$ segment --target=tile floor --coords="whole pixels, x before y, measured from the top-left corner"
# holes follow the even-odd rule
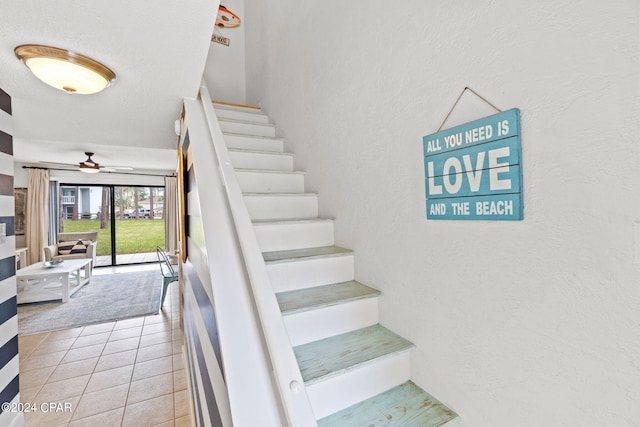
[[[132,254],[120,255],[116,255],[116,264],[122,265],[123,264],[135,264],[142,263],[157,262],[158,260],[156,252]],[[100,256],[96,257],[96,267],[111,266],[111,255],[107,256]]]
[[[193,425],[183,351],[183,336],[179,324],[178,287],[176,282],[171,286],[161,314],[77,328],[23,336],[19,336],[20,372],[20,394],[22,403],[36,404],[37,412],[25,412],[25,427],[91,426],[180,427]],[[42,403],[61,403],[48,412],[42,410]],[[98,274],[109,274],[118,270],[102,270]],[[154,265],[141,268],[158,268]]]

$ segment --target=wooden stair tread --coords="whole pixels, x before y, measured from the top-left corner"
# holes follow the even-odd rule
[[[245,110],[245,109],[250,111],[252,110],[256,112],[260,112],[261,108],[258,106],[249,105],[237,103],[233,103],[217,100],[212,100],[212,103],[217,107],[223,108],[234,109],[234,107],[240,109]]]
[[[264,193],[248,192],[244,192],[242,196],[259,197],[279,197],[283,196],[290,197],[316,197],[319,195],[316,193]]]
[[[250,173],[266,173],[275,174],[298,175],[304,175],[307,173],[304,171],[295,171],[279,170],[261,169],[239,168],[235,168],[236,173],[237,172]]]
[[[352,255],[354,251],[336,246],[328,246],[322,247],[309,248],[290,250],[263,252],[263,258],[267,264],[295,261],[313,258],[318,258],[322,257]]]
[[[266,123],[243,120],[226,118],[218,118],[218,122],[233,123],[242,124],[256,126],[274,128],[275,126],[274,124],[270,123]]]
[[[228,148],[228,152],[238,153],[255,154],[271,155],[278,156],[292,157],[294,153],[286,152],[273,151],[263,150],[254,150],[248,149],[232,148]]]
[[[242,137],[248,138],[263,139],[281,142],[283,141],[283,138],[279,137],[273,137],[256,135],[239,133],[224,131],[221,133],[224,135]]]
[[[318,223],[333,222],[336,220],[333,218],[317,217],[311,217],[307,218],[301,218],[279,219],[251,220],[253,225],[273,225],[278,224],[287,225],[305,223]]]
[[[356,281],[344,282],[291,291],[283,292],[276,294],[281,311],[284,316],[339,304],[380,295],[380,291],[371,288]]]
[[[415,345],[378,324],[368,327],[294,347],[294,350],[305,384],[311,384],[340,374],[351,368],[369,363],[377,359],[413,349]]]
[[[434,427],[441,426],[456,418],[457,414],[412,382],[408,381],[383,393],[321,419],[317,422],[319,427],[354,427],[358,426],[379,427]]]

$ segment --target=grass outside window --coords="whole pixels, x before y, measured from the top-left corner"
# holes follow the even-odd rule
[[[164,247],[165,243],[165,222],[161,219],[132,219],[122,220],[116,219],[116,253],[119,255],[141,253],[154,252],[157,246]],[[64,232],[98,232],[97,256],[111,255],[111,230],[109,224],[106,229],[100,229],[100,220],[64,220]]]

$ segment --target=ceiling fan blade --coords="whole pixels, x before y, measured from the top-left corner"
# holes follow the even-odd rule
[[[117,170],[130,171],[134,169],[132,167],[116,166],[101,166],[101,168],[106,169]]]
[[[40,161],[37,163],[46,164],[59,165],[68,166],[72,166],[77,167],[78,165],[79,164],[73,163],[72,164],[66,163],[55,162],[45,161]]]
[[[91,158],[95,154],[90,152],[85,152],[87,159],[78,163],[63,163],[59,162],[39,161],[39,163],[46,165],[64,166],[69,168],[80,169],[96,169],[105,171],[109,172],[126,171],[130,171],[134,169],[132,167],[120,166],[103,166],[96,162]]]

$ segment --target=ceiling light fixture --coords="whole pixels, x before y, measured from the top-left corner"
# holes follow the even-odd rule
[[[100,172],[100,169],[98,165],[94,165],[80,164],[79,169],[81,172],[90,173],[96,173]]]
[[[59,48],[39,45],[21,45],[14,49],[16,56],[24,62],[37,78],[51,86],[71,94],[93,94],[101,91],[111,84],[116,78],[116,74],[106,66],[88,57]]]
[[[89,156],[88,157],[84,162],[80,162],[79,165],[79,169],[81,172],[90,173],[96,173],[100,172],[100,168],[99,164],[94,161],[91,157],[95,154],[90,152],[85,152],[85,155]]]

